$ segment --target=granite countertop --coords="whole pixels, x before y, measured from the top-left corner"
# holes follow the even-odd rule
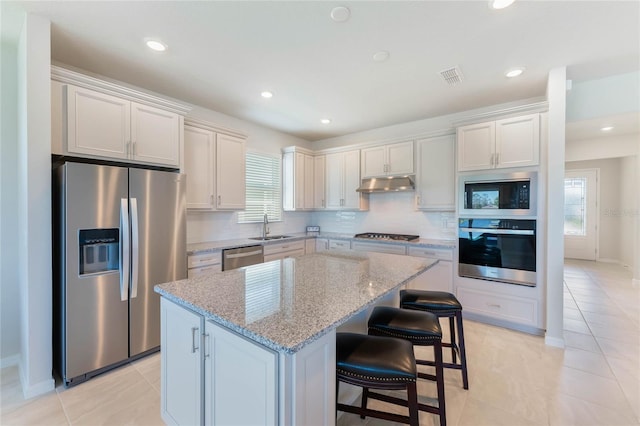
[[[294,353],[343,323],[393,290],[435,265],[439,261],[391,254],[351,251],[322,252],[274,261],[233,270],[157,285],[154,290],[164,297],[234,331],[278,352]]]
[[[187,254],[190,255],[216,251],[224,249],[255,245],[282,244],[280,243],[313,238],[323,238],[388,244],[403,245],[410,247],[439,248],[446,249],[455,249],[457,241],[453,239],[422,238],[412,241],[375,240],[355,238],[353,234],[323,232],[319,234],[311,235],[302,232],[300,233],[286,233],[290,238],[266,241],[254,240],[247,238],[196,243],[187,244]]]

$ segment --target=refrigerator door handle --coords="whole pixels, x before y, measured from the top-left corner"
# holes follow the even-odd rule
[[[127,301],[129,282],[130,249],[130,243],[128,201],[126,198],[122,198],[120,208],[120,226],[121,230],[120,247],[121,255],[119,260],[120,280],[120,293],[121,301]]]
[[[136,298],[138,289],[138,280],[139,258],[139,246],[138,219],[137,198],[130,198],[131,210],[131,225],[132,233],[131,256],[132,260],[131,273],[131,298]]]

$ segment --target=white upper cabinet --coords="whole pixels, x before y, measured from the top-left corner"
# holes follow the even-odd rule
[[[314,209],[324,209],[326,206],[325,176],[326,163],[326,159],[325,155],[318,155],[314,157],[314,201],[313,203]]]
[[[314,157],[310,154],[301,151],[296,147],[291,148],[286,148],[283,154],[283,209],[287,211],[300,210],[310,210],[314,208],[315,192],[315,164]]]
[[[184,127],[184,171],[187,175],[187,209],[210,209],[214,208],[215,157],[215,135],[214,131],[186,125]]]
[[[417,141],[417,158],[416,195],[416,207],[420,210],[443,211],[455,211],[455,140],[453,135],[422,139]]]
[[[216,208],[222,210],[244,210],[246,202],[246,178],[245,139],[223,134],[218,134],[216,138]]]
[[[409,142],[405,142],[363,149],[361,157],[362,178],[381,176],[414,174],[414,162],[413,141]]]
[[[482,170],[491,169],[530,166],[539,165],[540,129],[539,114],[531,114],[525,116],[510,118],[484,123],[462,126],[457,129],[458,159],[458,171]]]
[[[154,107],[132,102],[131,107],[131,138],[133,159],[151,163],[179,166],[180,156],[180,119],[177,114]]]
[[[131,138],[131,102],[117,97],[86,89],[68,85],[67,90],[67,103],[66,107],[67,125],[67,148],[69,153],[86,154],[124,160],[129,159]]]
[[[334,210],[368,210],[368,198],[364,195],[356,191],[360,184],[360,150],[354,150],[352,151],[326,154],[326,208]]]
[[[187,176],[187,209],[216,210],[241,210],[245,208],[246,178],[245,140],[244,136],[215,132],[216,128],[203,123],[190,121],[185,125],[184,138],[184,172]]]
[[[183,125],[184,115],[191,109],[187,106],[121,85],[101,80],[53,65],[51,69],[51,150],[53,154],[112,160],[177,168],[181,167]]]

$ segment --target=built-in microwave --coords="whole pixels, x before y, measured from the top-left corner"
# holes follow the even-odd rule
[[[537,212],[537,172],[515,172],[511,173],[484,175],[460,175],[459,180],[459,216],[490,216],[494,217],[517,216],[528,216],[535,217]]]

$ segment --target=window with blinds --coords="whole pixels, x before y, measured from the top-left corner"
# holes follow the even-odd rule
[[[246,152],[246,206],[244,211],[238,213],[238,223],[263,222],[264,214],[268,214],[268,221],[282,221],[282,196],[281,173],[281,158],[269,155],[252,152]]]

